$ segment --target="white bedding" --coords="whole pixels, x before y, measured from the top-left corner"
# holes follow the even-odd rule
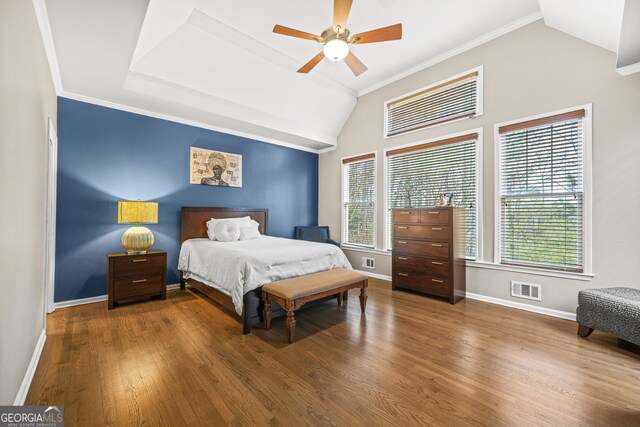
[[[242,314],[243,295],[247,292],[274,281],[337,268],[352,268],[344,253],[336,245],[264,236],[259,239],[229,242],[214,241],[203,238],[187,240],[182,244],[178,267],[184,274],[184,278],[193,278],[230,295],[238,314]]]

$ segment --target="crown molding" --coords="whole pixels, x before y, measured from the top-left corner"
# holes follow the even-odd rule
[[[60,97],[118,110],[146,116],[181,124],[228,134],[288,148],[318,154],[321,150],[302,146],[246,132],[242,132],[227,128],[194,121],[152,111],[100,99],[66,91],[63,91],[57,95]]]
[[[319,154],[322,154],[327,153],[333,151],[337,149],[337,146],[331,146],[333,147],[329,147],[317,150],[318,155]]]
[[[421,63],[372,85],[366,87],[358,91],[358,97],[365,95],[399,80],[451,58],[520,28],[543,18],[542,12],[538,11],[488,33],[484,35]]]
[[[632,74],[640,72],[640,62],[626,66],[617,68],[616,71],[619,74],[623,76],[628,76]]]
[[[40,32],[42,37],[47,58],[56,94],[60,94],[63,90],[59,66],[56,53],[50,26],[46,5],[44,0],[32,0]]]

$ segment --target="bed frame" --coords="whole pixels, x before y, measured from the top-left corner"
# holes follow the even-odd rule
[[[208,238],[206,222],[213,218],[236,218],[249,216],[259,224],[259,230],[261,234],[268,235],[268,209],[228,208],[202,207],[181,207],[181,244],[186,240],[194,238]],[[243,326],[243,334],[250,334],[252,325],[263,322],[261,287],[246,293],[243,297],[243,307],[241,319]],[[187,284],[232,312],[234,316],[238,318],[231,297],[203,283],[193,279],[184,279],[181,271],[180,276],[180,289],[185,289]],[[283,316],[287,313],[276,304],[272,304],[272,318]]]

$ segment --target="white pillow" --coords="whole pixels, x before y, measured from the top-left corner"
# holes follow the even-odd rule
[[[256,223],[249,227],[242,227],[239,229],[240,233],[239,240],[250,240],[262,238],[258,228],[258,224]]]
[[[240,236],[240,229],[235,221],[221,221],[215,225],[214,230],[214,234],[217,240],[223,242],[228,242],[237,241]]]
[[[214,232],[215,226],[219,223],[224,221],[235,222],[239,227],[246,227],[251,225],[251,218],[248,216],[244,217],[238,218],[222,218],[218,219],[212,218],[206,223],[207,227],[207,233],[210,240],[218,240]]]

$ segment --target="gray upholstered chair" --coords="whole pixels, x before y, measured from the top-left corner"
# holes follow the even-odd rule
[[[330,239],[329,226],[296,226],[294,230],[295,239],[326,243],[333,244],[339,247],[341,245],[334,240]]]

